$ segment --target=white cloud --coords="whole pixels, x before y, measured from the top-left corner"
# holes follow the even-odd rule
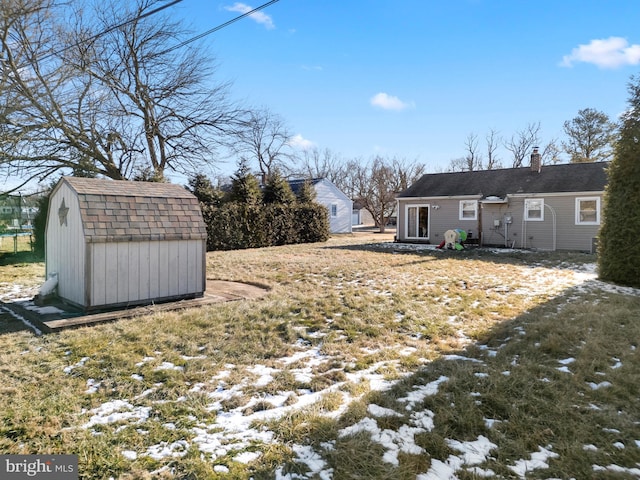
[[[260,11],[252,13],[249,17],[258,23],[264,25],[268,29],[274,29],[275,25],[273,22],[272,18],[268,15]],[[225,10],[245,14],[251,11],[255,7],[252,7],[243,3],[237,2],[230,6],[224,6]]]
[[[566,67],[571,67],[576,63],[591,63],[603,69],[612,69],[627,65],[636,65],[640,64],[640,45],[630,45],[626,39],[621,37],[610,37],[607,39],[598,39],[592,40],[588,45],[580,45],[572,50],[571,54],[564,56],[560,65]]]
[[[289,145],[293,148],[304,151],[312,149],[316,146],[314,142],[306,139],[300,134],[295,134],[297,135],[293,136],[289,142]]]
[[[380,92],[373,96],[370,100],[371,105],[377,107],[387,110],[393,110],[400,111],[405,109],[414,107],[413,103],[404,102],[397,97],[388,94],[383,92]]]

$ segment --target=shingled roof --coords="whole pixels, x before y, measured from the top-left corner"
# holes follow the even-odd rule
[[[537,194],[581,192],[599,192],[603,191],[607,182],[606,170],[608,162],[563,164],[543,166],[540,172],[534,171],[527,167],[519,168],[436,174],[425,174],[410,187],[399,194],[397,198],[416,197],[437,197],[479,195],[484,198],[493,196],[503,198],[510,194]]]
[[[164,183],[138,182],[72,177],[63,177],[62,180],[77,194],[85,238],[87,242],[112,242],[154,240],[179,240],[206,239],[206,229],[197,198],[179,185]]]

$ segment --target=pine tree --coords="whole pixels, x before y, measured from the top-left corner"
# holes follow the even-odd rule
[[[598,257],[599,275],[601,279],[629,286],[640,287],[640,249],[637,244],[640,234],[640,78],[632,77],[629,86],[629,107],[622,117],[619,141],[616,145],[614,157],[608,169],[608,182],[604,199],[603,222],[599,237]]]
[[[310,181],[306,180],[301,186],[298,192],[297,198],[299,203],[304,204],[311,204],[315,201],[316,197],[316,193]]]
[[[266,204],[273,203],[271,204],[293,205],[296,201],[296,197],[286,179],[275,169],[267,178],[264,191],[264,201]]]
[[[220,206],[224,195],[222,191],[214,187],[210,179],[205,174],[197,174],[188,180],[188,188],[198,199],[201,204],[212,206]]]
[[[240,161],[237,172],[233,175],[230,196],[230,200],[235,202],[254,205],[260,203],[262,200],[262,192],[258,180],[251,172],[246,162]]]

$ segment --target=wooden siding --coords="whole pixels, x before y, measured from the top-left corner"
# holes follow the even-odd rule
[[[330,233],[352,233],[352,214],[353,202],[332,183],[325,179],[323,179],[314,184],[316,195],[316,202],[326,206],[328,210],[330,225]],[[337,206],[337,215],[334,217],[331,216],[331,206],[332,204]]]
[[[105,305],[130,305],[184,296],[192,294],[201,295],[205,289],[204,241],[197,240],[154,241],[99,243],[87,244],[91,251],[91,266],[88,275],[90,292],[88,306],[93,307]]]
[[[85,244],[83,234],[83,228],[77,196],[67,185],[62,184],[51,195],[47,220],[45,253],[47,278],[53,273],[58,273],[58,295],[74,303],[83,305],[85,296],[84,282],[85,260]],[[66,218],[66,225],[61,223],[59,214],[63,201],[67,209]]]

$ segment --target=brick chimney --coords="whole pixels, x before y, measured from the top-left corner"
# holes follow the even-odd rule
[[[542,165],[541,164],[541,156],[538,150],[538,147],[533,147],[533,151],[530,158],[531,158],[531,171],[533,172],[540,173]]]

